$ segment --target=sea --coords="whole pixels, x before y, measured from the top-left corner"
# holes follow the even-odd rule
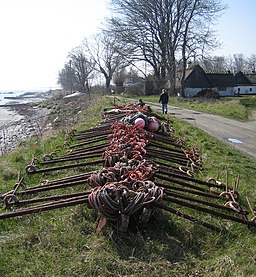
[[[31,89],[13,90],[1,90],[0,88],[0,106],[8,104],[12,104],[27,103],[35,100],[36,97],[41,93],[56,89],[59,89],[57,88],[42,87],[40,88]]]
[[[45,99],[46,99],[43,93],[59,88],[49,88],[43,87],[41,88],[32,89],[12,90],[0,90],[0,127],[11,125],[13,123],[22,119],[22,116],[19,115],[12,110],[8,108],[9,105],[16,104],[22,104],[41,101]]]

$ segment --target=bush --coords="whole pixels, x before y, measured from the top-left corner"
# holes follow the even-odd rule
[[[252,96],[254,97],[244,97],[240,99],[240,104],[241,104],[246,107],[250,107],[255,108],[256,106],[256,96]]]

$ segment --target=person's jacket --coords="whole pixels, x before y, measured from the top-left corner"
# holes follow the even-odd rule
[[[161,93],[159,101],[159,103],[167,104],[169,99],[169,97],[167,93],[166,92],[162,92],[164,93]]]

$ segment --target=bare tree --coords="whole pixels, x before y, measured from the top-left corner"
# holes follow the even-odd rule
[[[212,24],[217,21],[216,15],[218,15],[228,7],[222,4],[222,2],[218,0],[180,0],[179,13],[181,17],[180,21],[184,21],[181,25],[181,36],[182,34],[181,45],[182,59],[183,69],[181,81],[182,89],[184,84],[183,83],[187,66],[187,62],[192,56],[194,60],[199,56],[204,56],[206,51],[218,45],[214,31],[208,26],[214,25]],[[182,90],[182,96],[183,94],[183,89]]]
[[[84,39],[83,46],[94,62],[96,66],[96,70],[104,75],[106,88],[109,88],[113,75],[117,69],[125,68],[129,64],[124,59],[122,53],[123,49],[122,45],[113,37],[103,32],[93,37],[91,41],[87,39]]]
[[[248,57],[240,53],[241,54],[237,54],[226,56],[209,56],[205,57],[198,61],[198,62],[202,67],[204,70],[209,71],[229,71],[233,73],[236,73],[240,71],[247,73],[251,73],[255,72],[256,68],[256,55],[254,54]]]
[[[234,72],[244,71],[244,70],[246,67],[247,62],[245,56],[242,54],[234,54],[233,57],[233,66]]]
[[[199,47],[205,47],[210,40],[212,32],[209,29],[209,24],[213,22],[214,16],[226,7],[221,4],[221,0],[126,0],[112,0],[115,17],[110,18],[109,23],[109,28],[115,37],[129,46],[131,50],[126,58],[135,61],[144,61],[150,65],[153,71],[154,77],[158,80],[157,84],[159,89],[169,80],[171,86],[171,90],[174,91],[175,85],[177,59],[182,59],[183,65],[183,73],[185,72],[187,60],[192,53]]]
[[[92,74],[94,70],[95,66],[95,64],[93,60],[87,57],[85,53],[81,47],[78,47],[73,49],[70,53],[68,57],[71,60],[72,70],[73,71],[75,76],[75,80],[74,87],[79,91],[84,93],[88,92],[89,94],[89,80],[93,77]]]
[[[85,53],[81,47],[76,48],[72,49],[67,58],[68,58],[69,62],[65,63],[64,68],[60,70],[58,77],[58,82],[64,90],[71,92],[74,90],[76,90],[84,93],[89,92],[89,81],[93,76],[92,74],[94,70],[94,62],[87,57]]]
[[[247,63],[247,70],[249,73],[253,73],[254,72],[255,74],[256,68],[256,54],[252,54],[249,58],[248,56]]]
[[[124,85],[124,83],[127,77],[127,74],[125,68],[123,68],[116,70],[116,71],[113,76],[113,80],[116,86],[121,87],[125,86]]]
[[[109,21],[109,26],[111,33],[115,35],[119,41],[122,41],[131,51],[127,54],[126,59],[135,62],[144,61],[149,64],[153,71],[158,87],[163,86],[168,79],[167,72],[168,72],[167,56],[167,52],[174,53],[176,46],[168,44],[169,37],[168,33],[170,25],[170,12],[171,6],[165,5],[172,1],[162,1],[156,0],[152,1],[142,0],[112,0],[116,17],[111,18]]]
[[[205,71],[226,71],[230,70],[227,59],[225,56],[209,56],[206,58],[201,59],[200,64]]]
[[[72,93],[72,91],[73,91],[76,78],[75,72],[73,68],[72,67],[72,62],[70,59],[68,63],[65,63],[64,68],[60,70],[58,75],[58,79],[57,83],[60,84],[63,89],[68,92]]]

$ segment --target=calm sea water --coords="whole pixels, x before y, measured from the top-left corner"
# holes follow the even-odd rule
[[[49,90],[54,89],[56,88],[37,88],[39,89],[35,89],[17,90],[11,91],[0,90],[0,134],[1,132],[1,128],[4,128],[9,126],[14,122],[18,121],[23,118],[19,115],[14,111],[10,110],[10,109],[5,107],[1,107],[1,105],[10,104],[21,104],[35,102],[40,101],[40,93],[49,91]],[[11,98],[18,97],[24,95],[24,94],[28,94],[26,96],[21,98],[22,99],[8,99],[8,97],[13,97]],[[36,98],[37,93],[39,96],[39,98]],[[32,97],[28,97],[31,96],[32,94]]]
[[[36,89],[17,90],[0,90],[0,105],[3,105],[9,103],[14,103],[12,102],[18,103],[22,103],[29,102],[33,101],[33,98],[29,98],[29,96],[21,100],[22,99],[8,99],[8,97],[18,97],[31,92],[32,94],[35,93],[45,92],[55,88],[38,88]]]

